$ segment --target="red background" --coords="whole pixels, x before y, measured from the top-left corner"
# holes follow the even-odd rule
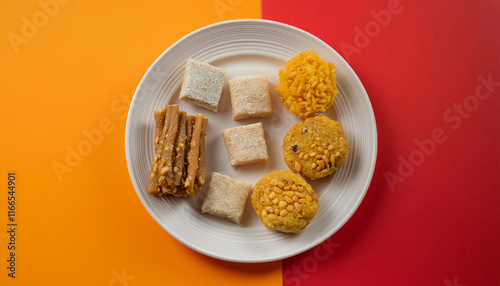
[[[346,59],[364,84],[373,106],[378,128],[378,158],[372,183],[362,204],[345,226],[322,245],[303,254],[283,261],[283,285],[500,285],[500,153],[499,149],[500,95],[500,1],[278,1],[262,0],[262,18],[291,24],[314,34],[329,44]],[[489,98],[476,99],[476,87],[483,84],[480,77],[494,81]],[[434,132],[440,132],[437,143],[430,143]],[[481,94],[488,92],[484,85],[478,89]],[[423,151],[416,142],[427,142]],[[365,31],[365,39],[359,31]]]

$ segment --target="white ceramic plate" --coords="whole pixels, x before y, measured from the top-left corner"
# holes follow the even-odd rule
[[[192,32],[167,49],[151,66],[140,83],[134,96],[127,119],[125,142],[127,162],[131,179],[139,197],[151,216],[172,236],[185,245],[201,253],[224,260],[242,262],[263,262],[281,259],[301,253],[321,243],[343,226],[356,210],[368,189],[373,173],[376,159],[377,143],[376,125],[370,101],[362,84],[354,72],[338,53],[320,39],[300,29],[281,23],[263,20],[236,20],[214,24]],[[318,181],[309,181],[319,196],[320,208],[312,223],[301,233],[297,235],[280,233],[266,228],[253,210],[249,199],[240,225],[201,213],[201,206],[206,188],[193,198],[177,198],[170,196],[156,197],[148,194],[146,188],[154,150],[154,110],[176,103],[189,114],[200,112],[209,120],[206,141],[207,155],[206,159],[207,179],[214,170],[239,180],[254,184],[262,177],[273,170],[287,170],[282,151],[282,139],[291,126],[300,120],[285,109],[279,99],[279,93],[272,91],[273,116],[269,118],[234,121],[231,114],[231,107],[227,85],[227,79],[264,74],[268,77],[271,90],[278,84],[278,71],[285,67],[285,62],[302,51],[313,49],[325,60],[333,62],[336,67],[339,92],[333,106],[325,115],[342,122],[348,139],[351,144],[351,150],[346,162],[335,175]],[[227,73],[226,82],[217,114],[178,99],[186,61],[189,57],[223,68]],[[263,121],[270,159],[268,163],[234,167],[229,164],[227,152],[221,134],[221,129],[253,123]]]

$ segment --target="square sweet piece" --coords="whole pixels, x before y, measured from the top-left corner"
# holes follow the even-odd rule
[[[239,225],[245,209],[246,201],[250,192],[252,189],[252,184],[242,182],[213,171],[206,195],[202,205],[202,213],[206,213],[229,220]]]
[[[186,66],[183,82],[181,89],[179,98],[188,101],[212,111],[217,112],[220,99],[225,81],[225,72],[223,69],[192,59],[188,59]]]
[[[236,120],[248,118],[269,117],[272,115],[272,110],[270,92],[267,76],[253,76],[255,77],[235,78],[228,81],[232,108],[233,119]]]
[[[268,161],[268,155],[263,126],[261,122],[258,123],[235,127],[222,130],[225,145],[228,151],[229,161],[231,165],[242,165],[254,163],[264,163]]]

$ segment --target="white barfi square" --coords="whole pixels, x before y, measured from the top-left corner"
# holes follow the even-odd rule
[[[244,213],[246,201],[250,192],[252,189],[252,184],[242,182],[225,175],[213,171],[210,181],[207,192],[202,205],[202,213],[206,213],[229,220],[235,223],[239,224]]]
[[[272,115],[272,109],[269,85],[268,80],[266,76],[253,76],[255,77],[235,78],[228,81],[232,108],[233,119],[236,120],[248,118],[269,117]]]
[[[258,123],[235,127],[222,130],[225,145],[228,151],[229,161],[231,165],[242,165],[254,163],[264,163],[268,161],[268,155],[267,148],[263,126],[261,122]]]
[[[220,99],[225,81],[225,72],[223,69],[192,59],[188,59],[185,70],[183,82],[181,89],[179,98],[188,101],[212,111],[217,112]]]

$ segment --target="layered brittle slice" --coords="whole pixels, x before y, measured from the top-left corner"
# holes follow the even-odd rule
[[[208,121],[200,112],[194,116],[188,116],[186,112],[179,111],[179,105],[169,105],[164,109],[159,109],[154,112],[155,120],[156,124],[155,129],[155,152],[149,176],[147,190],[150,194],[155,195],[171,194],[177,196],[193,196],[200,191],[205,181],[206,172],[205,167],[205,157],[204,138],[206,134],[206,128]]]

